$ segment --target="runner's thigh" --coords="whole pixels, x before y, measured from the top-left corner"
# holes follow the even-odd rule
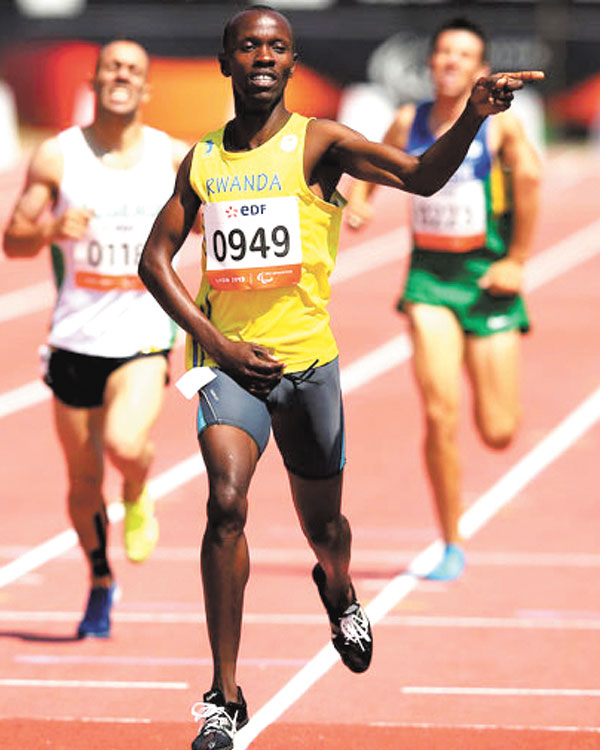
[[[468,372],[473,386],[477,419],[482,429],[487,432],[501,430],[511,432],[515,428],[519,413],[519,398],[518,387],[520,344],[520,331],[513,330],[482,337],[467,337],[466,356]]]
[[[446,307],[419,303],[407,303],[405,307],[410,322],[413,345],[413,369],[427,410],[443,409],[458,409],[460,377],[464,353],[464,334],[454,313]]]
[[[345,461],[345,447],[344,418],[340,384],[338,358],[320,367],[310,368],[304,373],[285,375],[269,397],[268,401],[270,409],[274,435],[287,470],[299,477],[307,479],[324,479],[337,475],[343,468]]]
[[[162,354],[132,359],[113,371],[107,380],[105,392],[105,436],[107,441],[119,441],[119,436],[139,437],[142,441],[146,439],[159,414],[163,402],[168,366],[167,360]]]

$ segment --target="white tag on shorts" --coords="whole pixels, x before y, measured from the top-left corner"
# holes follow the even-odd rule
[[[203,366],[201,367],[194,367],[189,370],[176,381],[175,385],[185,398],[189,400],[204,386],[216,378],[215,374],[209,367]]]

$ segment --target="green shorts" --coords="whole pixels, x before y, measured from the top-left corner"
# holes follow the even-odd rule
[[[454,312],[465,333],[481,336],[517,329],[524,333],[528,331],[530,326],[524,302],[520,295],[494,295],[478,287],[478,280],[500,256],[485,249],[460,254],[419,250],[413,250],[410,266],[403,295],[398,304],[398,309],[403,311],[404,302],[414,302],[447,307]]]

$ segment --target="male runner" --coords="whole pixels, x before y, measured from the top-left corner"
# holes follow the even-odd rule
[[[464,361],[473,390],[476,426],[484,442],[492,448],[503,448],[511,441],[519,421],[518,372],[520,334],[530,327],[520,291],[523,277],[523,265],[529,253],[538,207],[540,170],[537,156],[513,113],[504,113],[482,124],[461,166],[443,189],[429,199],[411,195],[413,246],[410,268],[399,308],[408,315],[414,350],[414,370],[426,417],[425,459],[445,542],[443,557],[427,577],[447,581],[460,576],[466,563],[458,529],[461,512],[460,469],[456,433],[459,407],[460,377]],[[468,101],[474,81],[489,72],[484,31],[466,19],[456,19],[443,25],[433,36],[429,63],[435,91],[434,101],[400,107],[383,142],[419,155],[456,122]],[[374,186],[361,181],[353,187],[347,213],[349,225],[357,229],[370,219],[373,210],[368,201]],[[508,227],[502,168],[509,171],[513,206],[512,227]]]
[[[205,719],[192,750],[232,749],[234,733],[248,720],[246,704],[235,677],[242,618],[243,595],[248,576],[248,550],[244,532],[249,484],[272,429],[288,473],[292,496],[303,532],[318,559],[312,574],[330,621],[333,643],[346,666],[357,673],[368,669],[373,646],[369,622],[357,600],[349,574],[350,527],[341,511],[344,435],[337,352],[326,308],[330,290],[328,278],[334,266],[342,208],[336,186],[343,173],[424,194],[439,189],[460,163],[485,116],[508,108],[514,90],[536,75],[528,73],[484,79],[476,87],[459,123],[420,159],[389,146],[372,143],[337,122],[308,119],[285,109],[284,92],[296,60],[292,30],[285,16],[265,6],[253,6],[234,15],[226,24],[219,58],[223,74],[232,78],[236,117],[219,130],[205,135],[188,155],[179,170],[174,193],[157,218],[140,260],[140,276],[162,305],[188,333],[188,367],[210,367],[214,378],[200,389],[197,429],[208,476],[209,494],[201,560],[209,636],[213,658],[213,684],[195,715]],[[194,303],[171,264],[202,205],[205,228],[202,285]]]
[[[72,127],[43,142],[32,157],[26,183],[5,233],[4,248],[9,257],[31,257],[50,244],[58,292],[48,339],[50,354],[45,380],[52,390],[55,423],[68,468],[68,511],[90,567],[91,588],[85,614],[78,627],[78,636],[109,637],[110,612],[117,587],[107,558],[108,521],[102,491],[104,451],[123,475],[125,552],[132,561],[143,561],[156,545],[159,530],[146,482],[154,450],[149,434],[161,408],[175,326],[141,283],[136,270],[143,245],[156,214],[168,196],[188,146],[140,123],[140,108],[148,95],[147,79],[149,60],[145,50],[135,42],[116,40],[101,48],[91,84],[96,98],[95,119],[87,128]]]

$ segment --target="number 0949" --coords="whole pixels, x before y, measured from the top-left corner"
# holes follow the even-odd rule
[[[288,228],[283,225],[277,225],[271,230],[269,238],[264,227],[258,227],[249,242],[244,230],[237,228],[233,228],[227,234],[219,228],[214,232],[212,238],[212,250],[214,257],[218,262],[223,263],[228,259],[240,262],[251,252],[259,253],[263,260],[267,260],[271,252],[277,258],[284,258],[290,250],[290,238]]]

